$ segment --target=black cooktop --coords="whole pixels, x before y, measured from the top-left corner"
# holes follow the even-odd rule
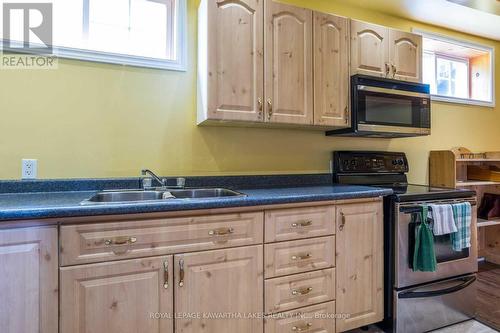
[[[447,188],[432,187],[424,185],[408,184],[388,184],[382,185],[378,184],[374,186],[394,189],[394,193],[392,196],[396,202],[401,202],[427,200],[436,200],[460,198],[464,198],[474,196],[475,192],[470,190]]]

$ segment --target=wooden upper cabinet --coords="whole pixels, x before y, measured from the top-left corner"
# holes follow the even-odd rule
[[[351,20],[351,74],[362,74],[374,76],[385,77],[389,75],[390,68],[388,58],[389,60],[388,45],[389,33],[388,28],[382,26],[354,20]]]
[[[384,315],[383,302],[384,297],[383,292],[383,221],[382,202],[342,205],[337,207],[336,276],[337,283],[336,302],[336,313],[350,314],[348,319],[337,319],[337,331],[341,332],[377,322],[382,320]]]
[[[60,279],[61,290],[60,333],[66,333],[173,333],[173,299],[172,256],[165,256],[77,266],[61,268]]]
[[[349,121],[348,103],[349,99],[349,73],[348,64],[349,51],[348,47],[349,43],[349,21],[347,18],[316,12],[314,12],[314,114],[314,124],[339,127],[348,127]]]
[[[201,318],[175,318],[176,333],[223,332],[254,333],[263,331],[263,321],[259,318],[232,317],[211,319],[209,315],[228,314],[250,314],[263,312],[263,246],[256,246],[192,253],[175,256],[175,313],[200,314]]]
[[[389,46],[391,65],[392,77],[399,80],[418,82],[422,82],[422,59],[423,55],[422,50],[422,36],[411,33],[394,30],[390,30]]]
[[[26,228],[0,231],[0,331],[4,333],[51,333],[58,332],[58,281],[57,230],[54,226],[49,228]]]
[[[276,123],[301,124],[313,125],[313,81],[312,40],[313,36],[312,29],[312,11],[310,10],[283,4],[270,0],[266,0],[265,5],[265,73],[266,111],[266,121]]]
[[[263,121],[263,0],[202,0],[199,12],[199,67],[201,98],[198,102],[200,120],[211,119],[220,120]]]

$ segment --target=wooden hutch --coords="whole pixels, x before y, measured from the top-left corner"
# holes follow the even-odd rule
[[[500,168],[500,152],[495,152],[473,153],[464,148],[456,148],[451,150],[435,151],[431,151],[430,156],[429,174],[431,186],[457,188],[468,188],[476,191],[478,204],[479,206],[482,201],[484,193],[491,193],[500,194],[500,180],[494,177],[491,179],[485,179],[484,175],[479,177],[476,175],[478,167],[487,168],[494,166]],[[479,256],[485,258],[486,261],[500,265],[500,217],[485,220],[479,218],[477,223],[478,229],[478,250]]]

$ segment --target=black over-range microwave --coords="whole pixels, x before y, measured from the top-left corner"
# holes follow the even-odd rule
[[[328,131],[326,135],[381,137],[405,137],[429,135],[431,126],[431,102],[429,85],[362,75],[353,75],[351,79],[351,127],[347,128]]]

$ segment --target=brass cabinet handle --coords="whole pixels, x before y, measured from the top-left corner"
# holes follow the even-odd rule
[[[312,225],[312,220],[303,220],[305,221],[296,222],[291,224],[292,227],[295,228],[303,227],[307,227]]]
[[[270,120],[272,116],[273,112],[272,102],[270,98],[267,99],[268,109],[268,120]]]
[[[397,72],[397,67],[393,64],[391,64],[392,70],[392,77],[394,78]]]
[[[185,260],[181,259],[179,261],[179,287],[183,287],[184,285],[184,261]]]
[[[389,76],[390,72],[390,65],[387,63],[385,63],[385,77]]]
[[[310,293],[313,289],[312,287],[308,287],[306,288],[294,289],[291,291],[292,295],[306,295]]]
[[[307,331],[312,327],[312,323],[309,322],[301,326],[293,326],[292,329],[293,332],[303,332]]]
[[[306,260],[311,258],[313,256],[309,253],[305,253],[307,254],[302,254],[294,255],[290,258],[293,260]]]
[[[257,101],[258,101],[258,105],[259,117],[261,117],[263,112],[263,106],[262,99],[260,96]]]
[[[110,239],[106,239],[104,242],[104,244],[108,246],[115,245],[120,245],[133,244],[137,242],[137,238],[135,237],[123,236],[125,237],[117,237]]]
[[[221,236],[228,235],[234,233],[234,229],[230,227],[226,227],[224,228],[220,228],[212,230],[211,230],[207,233],[211,236]]]
[[[163,285],[164,289],[168,289],[169,272],[168,269],[168,260],[164,261],[164,283]]]
[[[341,224],[339,226],[339,230],[341,231],[343,230],[345,226],[346,220],[345,214],[342,212],[340,213],[341,217]]]
[[[348,124],[349,120],[348,106],[346,106],[344,110],[345,116],[345,123]]]

